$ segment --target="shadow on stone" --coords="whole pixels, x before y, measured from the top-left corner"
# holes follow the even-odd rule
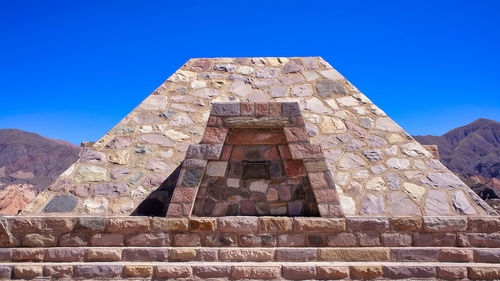
[[[176,185],[177,180],[181,170],[182,162],[170,175],[164,182],[145,199],[139,205],[133,212],[130,216],[146,216],[161,217],[165,217],[166,215],[171,198]]]

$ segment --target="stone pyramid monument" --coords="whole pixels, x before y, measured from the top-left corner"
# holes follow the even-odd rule
[[[228,58],[191,59],[100,140],[83,145],[79,159],[19,215],[0,218],[0,279],[125,280],[352,280],[393,279],[500,280],[500,217],[452,173],[320,57],[302,58]]]
[[[442,164],[326,62],[318,57],[299,58],[235,58],[191,59],[104,136],[98,141],[82,148],[79,160],[61,175],[59,179],[22,211],[21,215],[87,215],[120,216],[137,215],[176,216],[269,215],[320,215],[324,217],[349,215],[370,216],[431,216],[435,215],[452,216],[495,214],[493,210]]]

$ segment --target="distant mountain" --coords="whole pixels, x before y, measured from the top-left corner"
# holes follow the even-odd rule
[[[79,147],[66,141],[54,140],[40,136],[40,135],[15,129],[0,129],[0,213],[7,214],[17,214],[16,210],[23,207],[32,200],[34,196],[44,189],[73,163],[77,160],[79,152]]]
[[[493,178],[500,179],[500,123],[492,120],[484,119],[478,119],[470,124],[454,129],[441,136],[433,136],[429,135],[423,136],[414,136],[414,138],[422,144],[434,144],[438,145],[441,160],[448,168],[464,177],[479,176],[486,179],[483,183]]]

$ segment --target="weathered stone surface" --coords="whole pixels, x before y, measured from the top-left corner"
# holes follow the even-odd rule
[[[393,120],[388,117],[380,117],[382,118],[377,118],[375,124],[375,128],[376,128],[383,131],[397,132],[401,131],[401,129]]]
[[[437,273],[435,268],[431,266],[388,266],[384,267],[385,277],[392,279],[414,278],[418,277],[419,278],[431,278],[436,277]]]
[[[44,207],[43,212],[48,213],[54,212],[57,213],[63,213],[72,212],[75,208],[78,202],[78,201],[75,196],[71,195],[55,195],[48,204]]]
[[[97,182],[102,181],[106,179],[106,169],[96,166],[80,166],[76,172],[75,176],[74,178],[76,182]]]
[[[428,173],[426,178],[420,181],[425,184],[433,187],[450,188],[455,188],[461,186],[465,186],[465,184],[456,176],[450,172],[446,173]]]
[[[319,114],[329,114],[327,115],[333,114],[332,110],[325,106],[322,101],[315,97],[308,99],[305,102],[303,110],[304,110]]]
[[[339,163],[339,167],[342,169],[347,170],[353,169],[365,166],[367,164],[366,163],[363,159],[356,155],[352,153],[345,153],[343,157],[341,159]]]
[[[377,215],[384,214],[385,212],[384,202],[384,198],[382,195],[368,194],[367,194],[364,199],[361,205],[360,210],[360,214],[365,215]]]
[[[388,204],[389,210],[391,215],[421,215],[420,210],[416,204],[411,200],[402,192],[392,192],[388,194]]]
[[[328,80],[318,80],[316,84],[317,89],[318,93],[321,97],[326,98],[335,95],[346,95],[346,91],[342,84],[339,82]]]
[[[93,279],[102,278],[115,278],[120,276],[122,272],[122,266],[118,265],[76,265],[73,267],[74,271],[74,277],[79,278]]]
[[[364,149],[363,154],[370,162],[375,162],[380,160],[383,159],[383,155],[381,151],[379,150],[365,150]]]
[[[444,191],[436,190],[432,189],[428,191],[426,200],[425,201],[425,214],[430,216],[445,215],[449,215],[450,213],[450,208],[446,194],[446,192]]]

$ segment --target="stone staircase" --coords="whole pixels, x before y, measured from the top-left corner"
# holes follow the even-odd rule
[[[317,218],[261,217],[177,218],[122,217],[107,218],[97,217],[3,217],[0,223],[0,279],[65,279],[194,280],[218,279],[223,280],[255,279],[288,280],[323,279],[439,279],[453,280],[460,279],[500,279],[500,217],[402,217],[396,218],[374,217]]]

